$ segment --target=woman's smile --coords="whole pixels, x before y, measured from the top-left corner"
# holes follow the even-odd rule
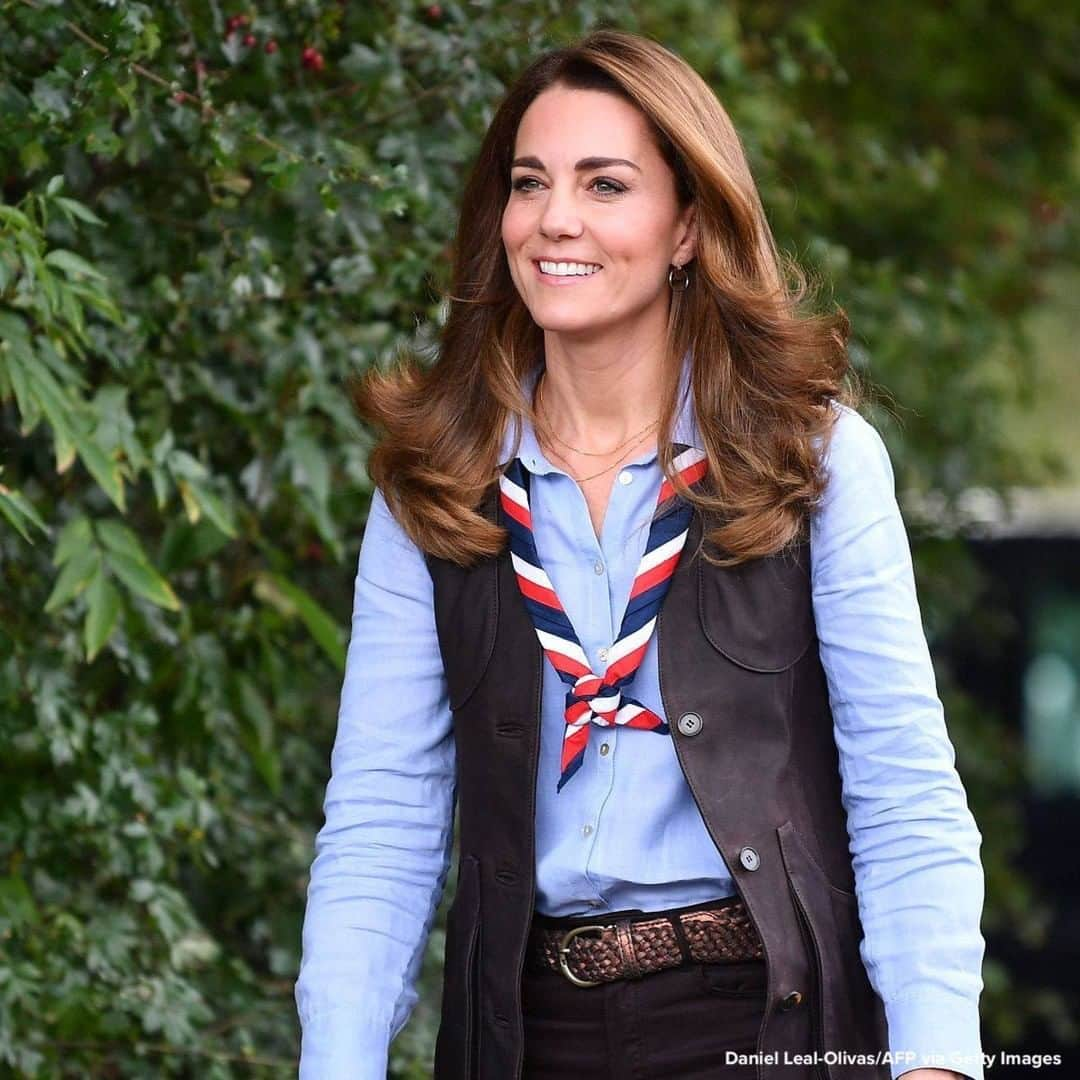
[[[585,263],[568,260],[533,260],[533,264],[540,280],[546,284],[557,286],[562,286],[585,282],[602,272],[603,267],[592,263]]]

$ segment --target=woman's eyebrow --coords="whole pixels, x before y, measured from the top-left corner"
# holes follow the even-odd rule
[[[618,158],[594,156],[581,159],[575,164],[575,171],[590,171],[610,167],[614,165],[623,165],[631,167],[640,173],[642,171],[639,166],[630,160]],[[527,156],[514,159],[511,164],[511,168],[520,166],[534,169],[545,170],[543,163],[536,156]]]

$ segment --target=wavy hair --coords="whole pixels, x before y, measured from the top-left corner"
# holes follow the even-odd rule
[[[658,462],[677,490],[706,517],[702,540],[718,547],[721,557],[704,556],[721,567],[776,553],[803,537],[808,514],[825,490],[822,460],[839,401],[856,409],[863,391],[846,357],[849,321],[840,307],[827,314],[801,311],[810,289],[805,271],[777,250],[738,133],[708,83],[685,61],[649,37],[606,28],[537,57],[509,88],[490,123],[464,188],[453,253],[449,311],[433,364],[407,354],[390,369],[370,368],[348,382],[356,414],[378,433],[368,470],[403,529],[422,550],[464,566],[501,552],[509,533],[479,513],[480,502],[498,477],[503,435],[514,416],[538,420],[520,385],[523,374],[543,358],[543,335],[514,287],[501,239],[501,216],[511,189],[510,166],[519,120],[540,93],[555,86],[613,93],[642,111],[663,158],[674,174],[680,209],[696,203],[697,241],[689,289],[671,295],[658,440]],[[671,434],[676,417],[679,368],[688,347],[692,355],[691,388],[709,470],[704,482],[689,488],[674,470]]]

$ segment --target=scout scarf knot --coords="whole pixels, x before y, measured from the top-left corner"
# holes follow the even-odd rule
[[[634,578],[618,636],[608,653],[608,667],[602,676],[593,671],[573,627],[541,563],[534,540],[529,499],[530,474],[516,457],[500,477],[500,505],[510,536],[510,549],[516,580],[544,652],[563,682],[570,686],[566,698],[564,734],[558,792],[577,771],[583,762],[591,725],[635,727],[666,734],[670,731],[663,719],[626,693],[641,663],[656,624],[657,617],[686,540],[692,513],[692,506],[681,498],[672,511],[653,518],[646,545]],[[706,452],[689,446],[674,458],[674,467],[688,486],[707,473]],[[665,477],[658,495],[657,508],[676,493],[670,479]]]

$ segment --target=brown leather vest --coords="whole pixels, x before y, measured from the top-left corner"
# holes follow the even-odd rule
[[[826,679],[819,659],[810,585],[808,542],[774,556],[719,570],[697,555],[703,522],[695,511],[683,554],[661,609],[657,626],[660,691],[678,759],[695,802],[765,945],[768,1003],[758,1038],[758,1080],[888,1080],[890,1068],[857,1063],[860,1056],[888,1048],[884,1010],[867,977],[859,952],[861,933]],[[454,724],[458,777],[456,805],[460,825],[458,883],[447,921],[441,1021],[435,1052],[435,1080],[520,1080],[523,1052],[520,981],[535,895],[535,796],[540,732],[542,650],[518,589],[507,549],[467,569],[429,555],[435,611]],[[497,521],[497,485],[493,485],[479,509]],[[794,1063],[817,1048],[823,1064]]]

